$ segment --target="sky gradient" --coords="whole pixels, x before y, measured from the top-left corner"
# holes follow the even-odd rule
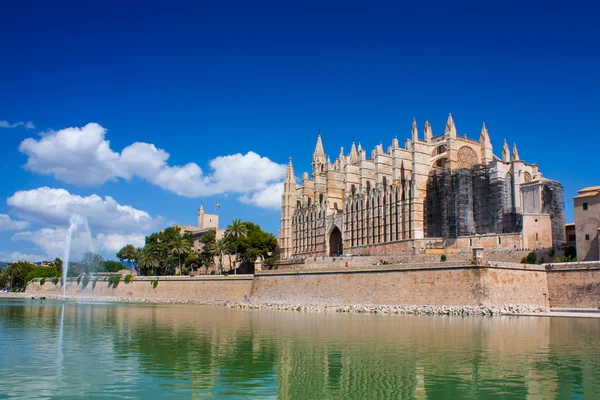
[[[503,140],[517,144],[522,160],[538,164],[544,176],[564,184],[567,222],[573,220],[572,197],[584,186],[598,185],[598,158],[600,115],[600,67],[598,5],[578,1],[553,5],[548,2],[428,2],[416,4],[345,2],[200,2],[194,5],[176,2],[39,2],[4,0],[0,28],[0,135],[2,182],[0,186],[0,260],[53,258],[61,253],[69,214],[76,211],[89,217],[93,241],[76,240],[80,252],[89,246],[113,259],[114,249],[128,241],[143,242],[143,235],[173,223],[194,225],[200,202],[211,213],[218,201],[222,228],[234,218],[254,221],[275,235],[279,225],[278,192],[288,158],[292,156],[297,176],[309,168],[319,128],[326,152],[335,160],[342,145],[348,151],[353,138],[369,151],[381,141],[386,149],[396,135],[402,143],[408,137],[414,116],[421,132],[426,118],[436,134],[442,133],[448,113],[452,113],[459,134],[477,139],[483,121],[489,130],[495,155],[500,155]]]

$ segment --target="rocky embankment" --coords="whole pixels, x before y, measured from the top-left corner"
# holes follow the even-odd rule
[[[508,304],[501,307],[471,306],[431,306],[427,305],[421,306],[391,305],[337,305],[315,304],[267,303],[261,303],[250,301],[235,302],[231,301],[208,301],[197,299],[153,298],[111,297],[67,296],[65,300],[74,301],[87,301],[139,303],[174,304],[189,304],[223,306],[231,308],[249,310],[274,310],[308,312],[359,313],[380,314],[441,315],[464,316],[493,316],[543,312],[544,310],[535,306]],[[62,300],[62,296],[46,295],[47,300]]]

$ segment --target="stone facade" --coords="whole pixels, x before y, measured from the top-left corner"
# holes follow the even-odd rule
[[[198,212],[198,226],[181,226],[179,227],[182,234],[188,233],[192,236],[193,250],[198,253],[201,253],[203,249],[202,243],[200,240],[204,234],[210,231],[215,231],[215,239],[217,240],[222,239],[225,235],[225,230],[219,228],[219,214],[210,214],[205,212],[203,205],[200,205]],[[212,269],[204,270],[204,274],[209,272],[218,273],[218,268],[222,261],[222,266],[223,270],[230,270],[232,265],[231,257],[224,255],[220,257],[215,255]]]
[[[430,123],[425,122],[423,138],[419,137],[416,121],[412,124],[412,136],[401,148],[396,138],[385,152],[382,143],[374,148],[369,157],[360,144],[352,143],[350,152],[345,154],[343,147],[334,163],[326,156],[320,134],[312,160],[312,174],[303,173],[301,185],[297,185],[290,158],[283,193],[279,244],[283,258],[314,255],[401,253],[410,252],[417,254],[432,248],[448,249],[459,242],[472,248],[474,241],[490,235],[492,247],[509,248],[546,248],[564,242],[564,203],[561,183],[543,178],[537,165],[521,161],[515,144],[511,153],[505,140],[501,158],[494,155],[488,131],[483,124],[478,141],[458,136],[453,117],[449,116],[444,133],[434,137]],[[503,241],[503,235],[512,240],[515,233],[518,240]]]
[[[577,254],[579,261],[592,261],[599,260],[600,256],[600,242],[599,238],[600,226],[600,186],[584,188],[578,192],[578,195],[574,197],[574,205],[576,240]]]

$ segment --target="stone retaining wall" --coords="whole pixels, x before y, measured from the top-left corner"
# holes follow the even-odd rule
[[[104,280],[98,280],[94,287],[92,277],[84,289],[74,278],[67,282],[66,294],[70,296],[113,297],[170,299],[168,298],[191,299],[200,299],[206,301],[244,301],[244,295],[249,295],[252,287],[253,275],[240,275],[236,276],[210,276],[198,278],[182,277],[158,277],[158,286],[154,289],[151,283],[154,277],[137,277],[129,283],[125,283],[122,279],[115,288]],[[63,288],[61,283],[54,285],[51,279],[46,279],[45,285],[40,285],[38,278],[28,285],[27,292],[36,295],[63,295]]]
[[[245,301],[245,294],[253,303],[324,304],[344,305],[361,304],[365,305],[448,306],[501,307],[507,304],[518,304],[547,308],[598,308],[600,304],[600,263],[549,264],[545,267],[506,262],[489,262],[484,268],[459,262],[448,261],[444,263],[405,264],[390,266],[348,267],[343,266],[296,270],[264,271],[256,275],[190,277],[160,277],[157,288],[151,287],[152,277],[137,277],[128,284],[121,280],[116,288],[102,280],[97,281],[94,287],[92,279],[84,288],[73,279],[67,283],[67,296],[108,297],[128,299],[174,299],[210,302]],[[28,294],[62,296],[62,284],[54,285],[50,278],[41,286],[38,278],[27,287]]]
[[[428,267],[393,267],[368,270],[320,271],[321,272],[300,271],[264,272],[255,276],[251,299],[258,302],[279,303],[317,304],[430,305],[501,306],[505,304],[526,304],[545,308],[547,287],[545,272],[539,269],[509,268],[484,268],[472,266],[453,266],[443,267],[439,265]]]
[[[547,275],[550,307],[557,308],[600,308],[600,262],[576,262],[578,263],[552,264],[547,264]]]

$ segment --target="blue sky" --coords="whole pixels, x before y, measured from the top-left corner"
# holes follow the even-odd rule
[[[564,184],[567,221],[573,221],[572,198],[581,187],[599,184],[597,172],[600,118],[600,71],[598,5],[574,2],[553,5],[548,2],[427,2],[423,3],[305,2],[146,2],[32,2],[4,0],[0,30],[0,136],[2,183],[0,187],[0,259],[22,258],[41,259],[61,254],[68,214],[75,210],[89,217],[94,249],[110,258],[121,243],[143,239],[143,235],[172,223],[195,224],[196,211],[201,201],[210,212],[219,201],[221,226],[236,218],[255,221],[274,234],[279,226],[277,191],[288,157],[292,155],[297,176],[309,169],[318,129],[322,132],[326,152],[336,159],[341,145],[348,149],[354,136],[368,151],[382,140],[386,148],[394,136],[408,139],[413,116],[421,127],[428,118],[435,134],[442,133],[448,113],[452,113],[459,133],[477,139],[483,120],[489,130],[495,153],[499,155],[504,138],[517,144],[522,160],[539,164],[543,174]],[[89,244],[81,237],[76,246],[82,251]]]

